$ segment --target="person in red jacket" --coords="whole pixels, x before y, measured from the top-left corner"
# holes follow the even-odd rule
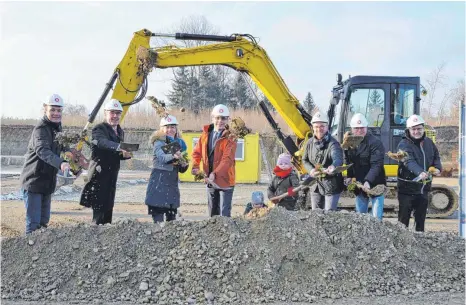
[[[279,201],[271,201],[279,206],[283,207],[288,210],[296,210],[297,207],[296,204],[298,198],[298,194],[294,193],[293,189],[299,186],[299,179],[297,175],[293,170],[291,159],[291,155],[284,153],[280,154],[277,160],[277,166],[273,169],[274,176],[268,187],[268,198],[271,199],[274,197],[287,193],[289,195]]]
[[[230,116],[229,110],[223,103],[215,106],[212,112],[212,124],[204,126],[203,131],[192,153],[192,174],[197,175],[200,171],[200,166],[201,160],[203,165],[203,171],[206,175],[209,214],[211,217],[217,215],[231,217],[232,198],[235,184],[235,154],[237,146],[236,140],[232,137],[228,128],[228,123]]]

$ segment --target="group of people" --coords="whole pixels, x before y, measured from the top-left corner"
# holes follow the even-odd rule
[[[367,130],[368,124],[363,114],[354,114],[350,124],[353,134],[364,138],[357,148],[343,150],[339,142],[330,135],[327,116],[317,112],[312,119],[313,134],[304,145],[303,164],[309,175],[317,180],[307,191],[313,209],[336,210],[341,192],[345,189],[345,182],[341,172],[335,170],[344,164],[352,164],[347,173],[347,179],[356,179],[368,189],[380,184],[386,184],[384,165],[385,150],[381,141]],[[43,227],[47,227],[50,218],[51,196],[55,190],[58,170],[65,172],[70,169],[70,164],[60,155],[64,148],[56,142],[56,134],[61,131],[62,112],[64,105],[63,100],[57,93],[43,101],[44,115],[34,129],[29,142],[25,162],[20,179],[26,210],[26,234]],[[121,148],[124,138],[124,132],[120,126],[120,120],[123,109],[119,100],[112,99],[104,105],[104,121],[92,128],[91,158],[88,170],[88,179],[81,194],[80,205],[93,208],[93,222],[97,224],[111,223],[120,161],[131,159],[132,153]],[[231,112],[224,104],[214,106],[211,115],[211,123],[203,127],[202,133],[192,152],[191,175],[205,174],[209,216],[219,215],[231,218],[232,200],[235,184],[235,154],[237,146],[236,139],[228,128]],[[154,222],[170,221],[175,220],[180,206],[179,173],[187,172],[189,165],[183,156],[187,149],[175,116],[169,115],[160,120],[160,129],[152,134],[150,141],[153,147],[153,166],[146,192],[145,203]],[[413,209],[417,231],[423,231],[427,207],[427,194],[430,188],[428,168],[432,166],[437,169],[435,175],[440,173],[441,165],[438,151],[434,143],[425,135],[423,118],[414,114],[407,121],[406,133],[398,148],[408,153],[408,158],[399,162],[398,177],[399,221],[408,226]],[[267,196],[273,203],[288,210],[296,210],[298,195],[295,190],[300,184],[299,177],[293,169],[292,158],[289,154],[281,154],[274,169],[274,176],[267,189]],[[371,201],[373,215],[381,219],[383,215],[384,196],[369,197],[363,190],[359,190],[356,199],[356,212],[367,213]],[[263,192],[253,192],[251,201],[246,207],[245,213],[257,207],[266,207]],[[178,151],[163,149],[171,144],[177,144]],[[414,181],[417,176],[421,182]]]

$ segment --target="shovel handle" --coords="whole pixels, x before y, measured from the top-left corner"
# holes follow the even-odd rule
[[[280,195],[269,199],[270,201],[279,200],[280,200],[288,196],[288,193],[286,192]],[[299,191],[305,187],[309,187],[306,185],[301,185],[293,189],[293,193],[294,191],[295,193]]]

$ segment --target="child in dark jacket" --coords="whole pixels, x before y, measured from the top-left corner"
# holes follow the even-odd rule
[[[272,201],[272,202],[289,210],[295,210],[298,197],[293,191],[293,189],[299,186],[299,179],[297,175],[293,170],[291,160],[291,156],[288,154],[282,154],[278,156],[277,165],[274,169],[274,176],[268,188],[268,198],[270,199],[288,192],[288,196],[284,198],[277,202]]]
[[[254,208],[267,208],[267,206],[264,202],[264,196],[262,192],[260,191],[254,191],[252,194],[251,202],[249,202],[246,206],[244,213],[244,215],[246,215]]]

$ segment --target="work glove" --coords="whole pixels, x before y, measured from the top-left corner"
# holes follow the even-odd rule
[[[296,195],[295,191],[294,193],[293,191],[293,187],[289,187],[287,191],[289,197],[290,196],[292,197]]]
[[[440,170],[436,168],[435,167],[435,171],[432,172],[432,175],[436,176],[440,176]]]
[[[351,184],[352,180],[352,178],[345,178],[344,180],[344,184],[347,185]]]
[[[419,176],[420,179],[423,180],[427,180],[429,178],[429,174],[425,172],[422,172]]]
[[[363,186],[365,189],[370,190],[371,188],[369,182],[366,181]]]
[[[310,173],[308,174],[312,177],[314,177],[320,172],[315,169],[312,169]]]
[[[331,175],[335,170],[335,166],[331,165],[324,171],[328,174]]]
[[[62,162],[60,166],[61,171],[64,172],[67,170],[70,170],[70,166],[68,162]]]

